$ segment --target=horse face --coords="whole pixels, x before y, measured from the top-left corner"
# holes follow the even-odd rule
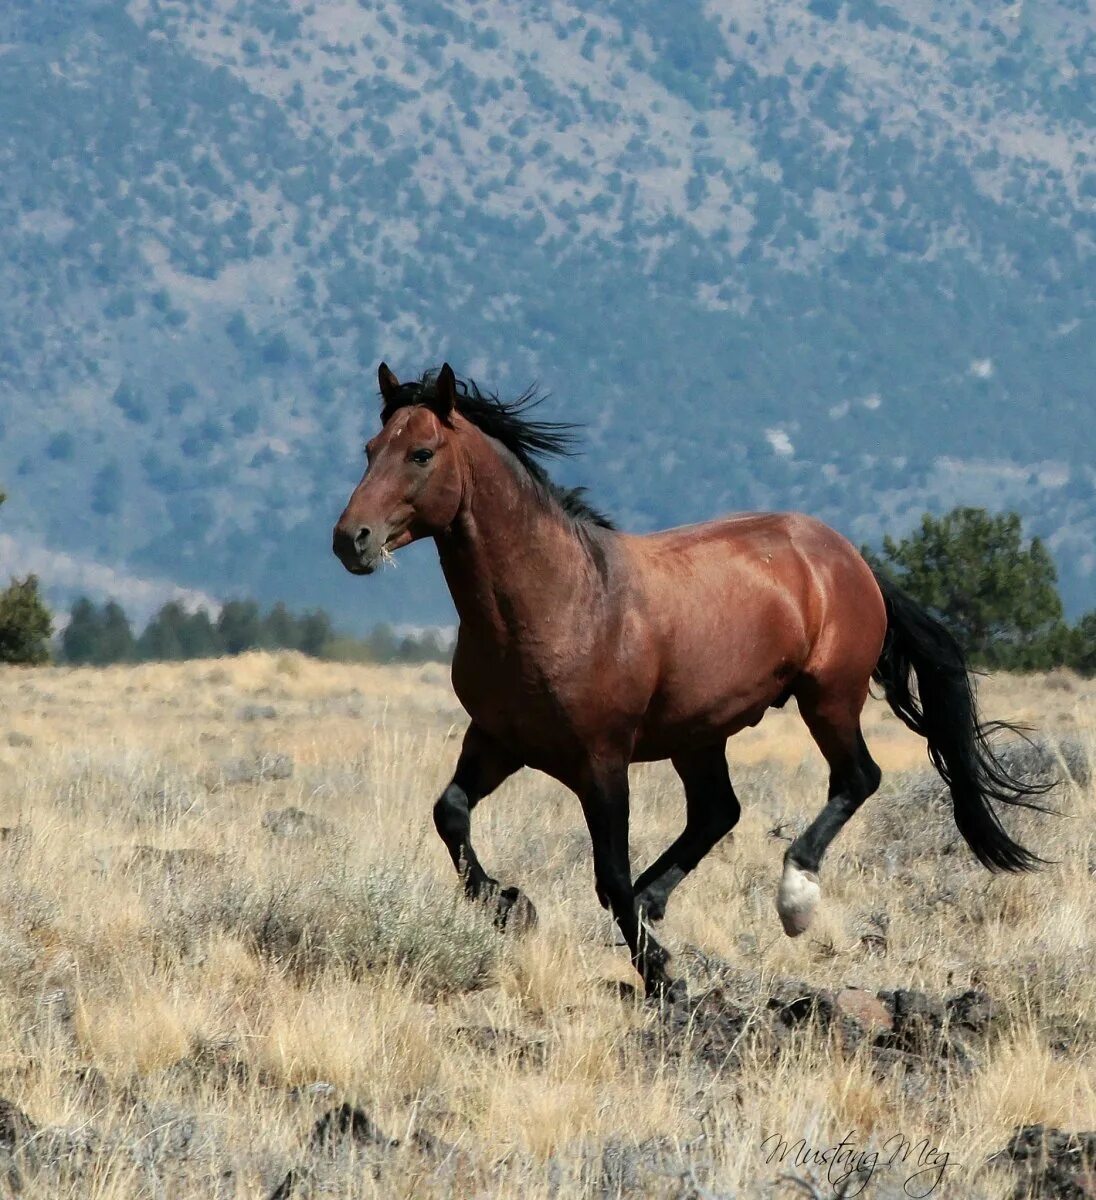
[[[368,466],[333,531],[333,552],[352,574],[370,574],[385,556],[419,538],[440,532],[453,523],[460,505],[462,486],[453,432],[433,410],[418,406],[399,409],[367,445]]]

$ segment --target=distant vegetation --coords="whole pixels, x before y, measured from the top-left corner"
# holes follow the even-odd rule
[[[22,579],[14,579],[6,589],[0,592],[0,663],[38,664],[49,659],[49,641],[52,631],[52,617],[39,595],[37,578],[31,574]],[[0,506],[6,497],[0,491]]]
[[[941,619],[949,627],[977,664],[996,669],[1041,670],[1065,665],[1087,674],[1096,673],[1096,609],[1089,612],[1072,627],[1066,624],[1057,585],[1057,572],[1052,556],[1038,537],[1025,542],[1019,513],[989,514],[985,509],[960,507],[938,518],[926,513],[919,528],[900,542],[885,536],[881,557],[865,549],[865,556]]]
[[[254,600],[226,601],[215,620],[202,608],[190,611],[178,602],[168,602],[155,614],[140,633],[136,633],[123,608],[113,600],[99,606],[83,596],[72,605],[68,624],[59,638],[58,660],[73,665],[106,665],[129,662],[174,661],[235,655],[252,650],[295,650],[313,657],[372,663],[447,661],[449,652],[434,632],[400,635],[387,625],[378,625],[367,637],[360,639],[336,632],[327,613],[317,610],[296,614],[280,603],[263,612]]]

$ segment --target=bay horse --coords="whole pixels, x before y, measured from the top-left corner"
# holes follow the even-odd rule
[[[451,673],[455,692],[471,719],[451,781],[433,807],[434,822],[470,897],[491,903],[498,925],[531,923],[536,912],[518,888],[502,888],[483,868],[472,845],[470,815],[477,804],[523,766],[543,771],[576,793],[591,834],[596,896],[612,913],[649,995],[670,991],[669,957],[649,928],[664,914],[669,895],[740,818],[724,750],[727,739],[792,698],[829,767],[828,799],[817,817],[790,843],[775,902],[785,932],[794,938],[808,929],[820,899],[820,867],[829,844],[881,781],[861,731],[861,712],[874,678],[898,718],[927,741],[930,759],[949,786],[957,828],[979,860],[991,870],[1027,871],[1044,861],[1013,840],[1000,823],[992,802],[1040,808],[1030,799],[1044,788],[1014,780],[991,752],[989,733],[1004,723],[981,724],[964,653],[944,626],[868,564],[852,544],[822,522],[794,512],[739,515],[644,535],[622,533],[586,502],[581,489],[564,490],[549,479],[539,459],[570,452],[574,426],[530,418],[531,392],[509,404],[457,378],[448,364],[405,385],[380,364],[381,429],[366,446],[367,467],[333,530],[333,551],[351,574],[369,575],[390,553],[420,538],[433,537],[460,622]],[[684,784],[686,819],[681,835],[633,883],[629,855],[629,763],[669,758]]]

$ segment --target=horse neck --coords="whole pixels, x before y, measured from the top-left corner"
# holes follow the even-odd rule
[[[493,442],[477,431],[468,440],[465,493],[459,513],[450,529],[436,537],[442,569],[462,625],[499,644],[508,644],[525,632],[541,638],[551,628],[566,636],[566,623],[560,619],[568,610],[595,602],[597,592],[605,589],[591,549],[591,538],[601,535],[577,524],[537,493],[537,485],[517,463],[508,461]]]

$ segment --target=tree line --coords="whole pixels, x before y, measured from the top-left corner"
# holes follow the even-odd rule
[[[379,663],[444,661],[448,653],[435,633],[397,635],[388,625],[379,625],[363,639],[337,633],[328,614],[319,609],[296,614],[279,602],[264,612],[254,600],[231,600],[224,603],[215,619],[202,607],[191,611],[178,601],[166,602],[137,634],[121,605],[112,600],[98,606],[84,596],[74,602],[56,650],[57,659],[66,664],[100,666],[127,662],[176,661],[237,655],[252,650],[294,650],[316,658]]]
[[[1018,513],[992,514],[981,508],[958,508],[938,518],[926,513],[919,527],[899,541],[885,536],[881,548],[862,547],[865,558],[931,611],[954,633],[977,667],[1031,672],[1064,666],[1086,675],[1096,675],[1096,608],[1071,625],[1065,620],[1053,558],[1040,538],[1025,538]],[[54,643],[52,617],[39,594],[37,581],[32,574],[0,591],[0,662],[41,663],[53,658],[73,666],[218,657],[257,649],[294,650],[319,658],[372,663],[448,661],[449,650],[434,633],[402,635],[381,624],[363,639],[339,633],[322,609],[295,614],[280,602],[264,612],[254,600],[229,600],[214,618],[201,607],[191,611],[178,602],[168,602],[137,633],[121,605],[112,600],[98,606],[85,597],[73,603],[67,625]]]

